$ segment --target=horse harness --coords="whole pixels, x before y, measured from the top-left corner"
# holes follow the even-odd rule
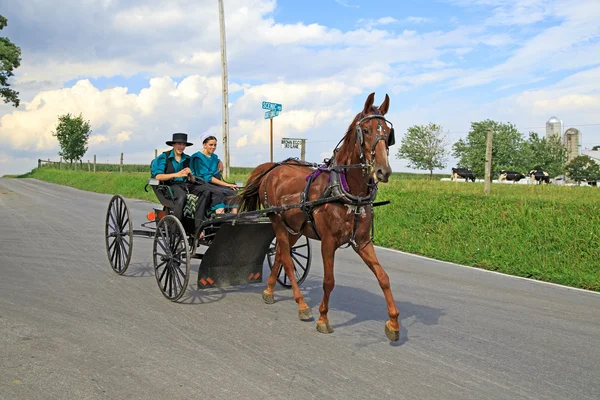
[[[300,203],[278,207],[276,213],[280,214],[285,228],[291,235],[298,236],[307,222],[319,240],[322,240],[316,228],[314,217],[315,209],[324,204],[338,202],[347,206],[350,210],[354,210],[354,217],[351,237],[348,244],[352,245],[354,249],[358,249],[359,245],[356,241],[356,228],[365,206],[375,207],[380,205],[389,204],[389,201],[374,203],[377,193],[377,184],[370,178],[367,195],[363,197],[350,194],[346,179],[346,169],[353,168],[361,168],[364,177],[372,170],[374,163],[376,146],[379,140],[384,140],[389,155],[389,146],[395,144],[393,124],[381,115],[372,115],[361,118],[356,124],[356,138],[360,152],[361,164],[336,165],[335,156],[343,139],[338,144],[334,150],[332,158],[328,159],[322,165],[300,161],[296,158],[289,158],[276,164],[267,171],[265,171],[264,176],[278,166],[287,164],[292,161],[303,166],[318,168],[307,176],[305,188],[300,195]],[[364,133],[360,123],[372,119],[378,119],[378,128],[371,152],[371,158],[368,163],[365,158],[362,146],[364,142]],[[329,172],[329,182],[321,196],[315,200],[308,200],[310,186],[322,172]],[[293,208],[299,208],[308,217],[297,232],[292,229],[284,217],[283,212]],[[374,213],[371,211],[371,231],[370,240],[362,245],[366,245],[374,240]],[[382,134],[383,128],[382,120],[392,125],[390,132],[387,137]],[[265,208],[270,207],[267,196],[266,178],[263,183],[264,199]]]

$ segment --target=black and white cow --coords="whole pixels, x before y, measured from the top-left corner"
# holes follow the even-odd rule
[[[550,179],[548,173],[540,169],[534,169],[529,172],[531,182],[534,183],[537,181],[539,185],[540,184],[544,183],[548,184],[550,183]]]
[[[515,171],[511,171],[501,170],[500,173],[499,178],[499,182],[510,181],[518,182],[519,181],[525,178],[525,175]]]
[[[464,178],[466,183],[469,179],[470,180],[475,183],[475,175],[472,171],[465,168],[452,168],[452,175],[451,180],[456,181],[460,178]]]

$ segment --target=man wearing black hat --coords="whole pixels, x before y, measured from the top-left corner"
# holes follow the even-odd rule
[[[172,190],[174,198],[175,208],[173,212],[178,219],[183,222],[183,209],[186,199],[187,193],[192,193],[203,199],[209,194],[199,185],[191,184],[188,180],[188,176],[192,177],[190,167],[189,169],[190,156],[184,153],[185,148],[194,144],[187,142],[187,133],[174,133],[171,141],[167,141],[166,144],[173,147],[173,149],[160,154],[151,164],[151,176],[156,179],[169,186]],[[196,207],[196,217],[202,212],[205,205],[205,201],[198,201]],[[196,227],[200,224],[202,219],[196,218]]]

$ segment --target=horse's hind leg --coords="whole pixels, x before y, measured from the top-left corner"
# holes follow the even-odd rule
[[[298,305],[298,315],[301,320],[305,321],[312,320],[313,318],[310,308],[306,303],[297,283],[294,272],[294,265],[290,253],[291,243],[295,243],[297,238],[291,238],[286,229],[280,226],[274,230],[276,230],[278,253],[283,264],[284,269],[292,287],[294,299]],[[275,281],[271,281],[272,277],[276,278],[276,271],[274,276],[273,270],[272,272],[269,281],[274,287]]]
[[[385,325],[385,333],[389,340],[394,341],[399,340],[400,332],[400,326],[398,320],[399,313],[393,298],[390,286],[389,277],[380,264],[375,253],[373,244],[370,243],[356,250],[359,255],[375,275],[382,290],[387,304],[389,319]]]
[[[263,292],[262,296],[264,301],[268,304],[272,304],[275,302],[274,297],[274,288],[276,284],[279,271],[282,264],[281,259],[281,249],[277,242],[276,252],[271,272],[267,282],[267,288]],[[288,234],[288,239],[291,247],[295,244],[299,237],[300,236],[295,237]]]

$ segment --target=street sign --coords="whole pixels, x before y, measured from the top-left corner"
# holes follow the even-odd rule
[[[282,111],[282,105],[278,103],[275,103],[264,101],[262,103],[262,108],[268,110],[280,112]]]
[[[265,116],[264,119],[271,119],[279,115],[279,111],[271,110],[265,112]]]
[[[284,138],[281,139],[282,148],[295,149],[299,149],[302,144],[302,139]]]

